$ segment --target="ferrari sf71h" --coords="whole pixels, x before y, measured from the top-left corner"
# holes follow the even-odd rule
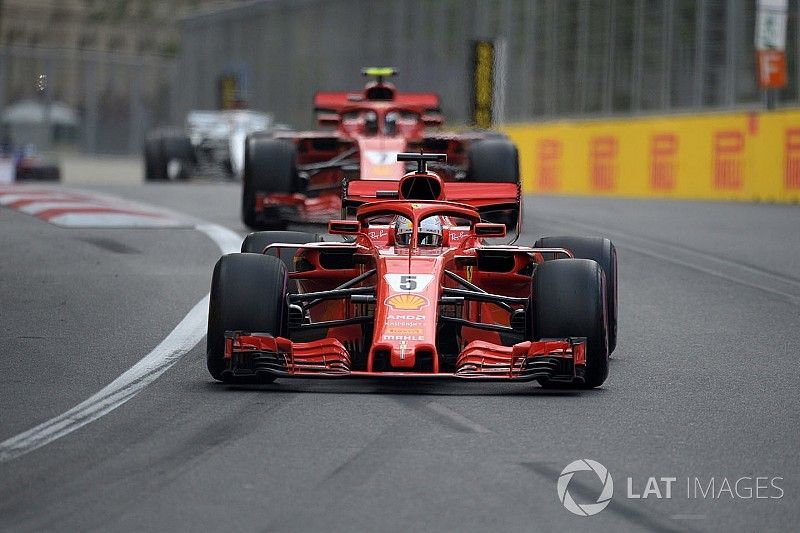
[[[356,218],[329,221],[328,233],[343,236],[344,242],[322,242],[314,235],[297,232],[269,231],[252,233],[244,240],[241,253],[223,256],[214,267],[208,325],[207,364],[212,377],[224,381],[270,382],[276,378],[388,378],[537,381],[546,386],[597,387],[608,375],[608,359],[616,344],[616,252],[609,239],[572,237],[544,238],[531,247],[486,242],[506,236],[506,225],[482,221],[481,210],[518,200],[518,185],[447,182],[425,168],[427,161],[445,161],[444,154],[399,154],[399,161],[416,161],[418,169],[399,180],[366,180],[349,183],[344,201]]]
[[[241,210],[243,222],[252,229],[284,229],[289,222],[326,222],[339,213],[342,182],[358,179],[400,180],[407,171],[406,165],[395,157],[400,152],[422,151],[447,153],[449,164],[437,166],[436,170],[445,181],[518,183],[519,179],[518,153],[513,143],[500,133],[487,131],[458,133],[440,131],[443,119],[437,94],[400,92],[384,78],[396,74],[392,68],[370,68],[362,73],[377,78],[359,92],[320,92],[315,95],[314,102],[319,130],[303,132],[280,131],[273,134],[253,134],[246,141]],[[517,214],[512,211],[499,211],[485,216],[513,227]]]

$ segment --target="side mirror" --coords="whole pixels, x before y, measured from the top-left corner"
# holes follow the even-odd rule
[[[330,234],[347,235],[358,235],[361,231],[361,225],[359,221],[349,220],[331,220],[328,225],[328,231]]]
[[[501,238],[506,236],[506,228],[505,224],[487,223],[476,223],[474,226],[474,232],[476,236],[484,238]]]

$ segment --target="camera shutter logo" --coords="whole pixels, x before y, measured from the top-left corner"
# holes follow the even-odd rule
[[[581,516],[592,516],[602,511],[611,501],[613,494],[613,480],[606,467],[596,461],[589,459],[581,459],[572,462],[564,468],[559,477],[557,484],[557,490],[559,499],[566,509],[574,514]],[[568,486],[574,474],[580,471],[593,471],[598,477],[603,484],[603,488],[595,503],[581,504],[576,503],[568,491]]]

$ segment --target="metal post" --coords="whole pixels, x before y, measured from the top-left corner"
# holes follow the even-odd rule
[[[609,114],[613,113],[613,100],[614,92],[613,88],[614,80],[615,39],[616,27],[616,5],[615,0],[608,0],[606,27],[606,48],[607,52],[604,65],[604,71],[602,93],[602,108],[604,113]]]
[[[94,59],[90,59],[84,52],[81,59],[86,63],[85,72],[84,111],[85,144],[84,147],[85,152],[92,153],[97,153],[97,126],[98,120],[97,97],[97,82],[96,63]]]
[[[4,108],[6,104],[5,94],[7,79],[7,73],[9,66],[9,53],[4,47],[0,49],[0,109]]]
[[[494,40],[495,55],[494,60],[494,77],[493,90],[494,96],[492,104],[492,109],[493,125],[502,125],[505,121],[505,110],[507,78],[508,74],[507,69],[508,39],[501,37]]]
[[[557,69],[556,62],[557,49],[556,51],[557,30],[557,3],[553,0],[549,0],[546,9],[547,9],[545,31],[545,58],[544,81],[545,87],[544,100],[545,114],[552,116],[556,114],[556,94],[557,88],[556,83]]]
[[[799,104],[800,102],[800,2],[796,2],[795,33],[795,63],[796,85],[796,99]]]
[[[523,71],[522,84],[522,93],[525,99],[525,104],[524,113],[529,118],[534,118],[536,111],[536,87],[540,79],[535,73],[537,65],[536,60],[537,35],[536,30],[537,12],[538,0],[528,0],[524,29],[525,38],[523,50],[523,55],[525,63]]]
[[[589,4],[590,0],[580,0],[578,11],[578,25],[577,52],[575,72],[575,84],[578,88],[577,100],[579,113],[585,113],[587,102],[588,74],[588,46],[589,24]]]
[[[738,33],[737,20],[737,16],[740,11],[740,2],[737,0],[729,0],[726,3],[725,27],[726,43],[725,41],[726,55],[724,93],[724,97],[723,101],[726,106],[734,106],[736,97],[736,86],[737,42]]]
[[[142,125],[143,119],[142,115],[141,94],[141,77],[144,73],[144,65],[141,61],[137,63],[129,65],[129,74],[132,74],[131,79],[129,100],[128,151],[131,155],[139,152],[142,139]]]
[[[44,118],[43,123],[45,135],[45,149],[50,151],[54,148],[53,143],[54,131],[52,121],[52,112],[53,94],[51,86],[55,81],[54,70],[54,62],[51,56],[48,56],[44,63],[45,67],[43,75],[44,79],[42,88],[44,101]]]
[[[764,90],[765,94],[766,105],[766,109],[771,111],[775,109],[776,105],[777,95],[775,90],[768,88]]]
[[[495,124],[502,124],[506,123],[507,109],[507,93],[511,75],[508,68],[510,50],[512,49],[511,43],[519,37],[512,32],[513,23],[512,0],[503,0],[501,8],[500,26],[497,33],[495,61],[495,85],[494,89],[495,95],[493,114]]]
[[[644,29],[644,0],[635,0],[634,7],[633,51],[631,81],[631,105],[632,111],[637,112],[641,110],[641,98],[643,71]]]
[[[706,45],[705,31],[706,15],[706,0],[697,0],[696,5],[695,32],[695,50],[693,98],[693,106],[697,108],[702,107],[704,100],[704,81],[705,61],[706,53],[705,49]]]
[[[671,95],[672,55],[674,22],[674,4],[673,0],[664,0],[664,12],[662,28],[662,55],[661,106],[662,110],[671,108]]]
[[[435,74],[434,83],[446,94],[450,94],[452,90],[447,82],[450,77],[446,70],[446,65],[452,57],[447,49],[447,42],[449,38],[448,32],[440,31],[436,31],[434,36],[431,41],[435,51],[434,55],[438,68],[435,69]],[[434,10],[434,19],[438,25],[444,24],[447,19],[447,6],[445,2],[436,2]],[[371,4],[368,0],[365,4]]]
[[[391,65],[398,68],[402,76],[406,79],[408,75],[407,62],[407,44],[408,40],[406,31],[408,26],[408,14],[406,11],[407,7],[401,0],[391,3],[393,12],[392,19],[394,23],[392,27],[394,34],[393,39],[394,59]],[[340,39],[335,29],[332,33],[328,34],[330,40],[336,42]]]
[[[170,124],[180,124],[186,115],[185,108],[187,104],[181,98],[181,80],[185,80],[185,76],[189,70],[188,60],[186,55],[182,52],[177,58],[159,67],[169,80],[168,87],[168,101],[171,103],[168,117],[160,117],[155,120],[157,124],[165,121]],[[192,103],[196,102],[197,94],[195,87],[190,87],[189,90],[190,99],[187,101]],[[196,77],[197,73],[196,68],[191,68],[192,75]]]

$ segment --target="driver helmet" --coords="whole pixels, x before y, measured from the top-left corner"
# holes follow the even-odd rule
[[[421,220],[418,232],[418,246],[437,247],[442,246],[443,234],[442,225],[438,215]],[[411,221],[404,217],[398,217],[395,223],[395,241],[398,246],[408,246],[410,242],[413,230]]]
[[[376,134],[378,131],[378,118],[377,114],[373,111],[367,111],[364,116],[364,129],[367,134]]]
[[[384,121],[384,133],[389,136],[393,136],[397,134],[398,128],[398,112],[393,111],[386,114]]]

